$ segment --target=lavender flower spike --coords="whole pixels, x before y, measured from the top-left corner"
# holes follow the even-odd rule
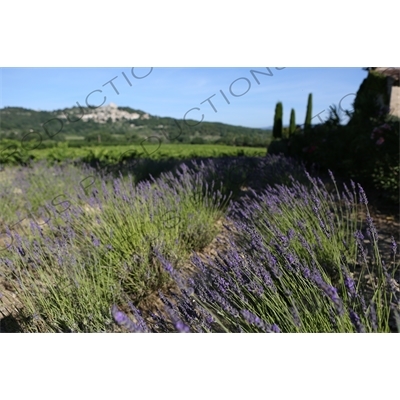
[[[119,310],[118,309],[115,305],[113,305],[111,310],[113,318],[118,325],[123,327],[130,331],[131,332],[142,332],[142,329],[135,324],[125,313]]]
[[[272,324],[268,331],[266,332],[273,333],[281,333],[280,329],[276,324]]]
[[[393,236],[391,237],[392,247],[392,251],[393,255],[396,255],[397,249],[397,244]]]
[[[365,333],[365,330],[358,315],[352,310],[350,310],[349,315],[350,313],[350,318],[358,333]]]
[[[175,322],[175,326],[179,333],[189,333],[190,331],[189,327],[186,325],[180,320],[179,320]]]
[[[359,191],[360,197],[360,203],[365,204],[363,205],[368,205],[368,201],[365,193],[362,187],[358,184]]]

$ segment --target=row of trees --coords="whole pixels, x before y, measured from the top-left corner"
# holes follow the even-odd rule
[[[291,109],[289,128],[283,128],[283,106],[281,102],[278,102],[276,105],[274,118],[273,133],[273,137],[276,139],[283,138],[287,138],[294,134],[299,127],[300,126],[296,126],[295,114],[295,110]],[[304,127],[304,131],[308,131],[311,127],[312,113],[312,94],[310,93],[308,97],[306,116]]]

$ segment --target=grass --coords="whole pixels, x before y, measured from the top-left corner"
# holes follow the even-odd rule
[[[225,158],[187,164],[141,181],[129,173],[116,175],[91,168],[63,163],[49,167],[46,163],[35,163],[29,168],[7,168],[0,184],[3,201],[0,206],[3,219],[3,237],[9,240],[0,253],[3,275],[12,285],[23,307],[18,317],[21,329],[28,332],[104,332],[125,331],[260,332],[389,332],[391,311],[397,303],[396,292],[390,285],[391,277],[380,255],[364,192],[355,185],[341,192],[334,181],[334,192],[328,192],[320,180],[311,177],[292,161],[279,157],[268,157],[263,159]],[[230,220],[238,232],[231,239],[231,247],[207,262],[196,257],[217,235],[216,222],[224,218]],[[136,308],[145,299],[159,291],[166,293],[175,280],[178,290],[168,296],[160,294],[166,314],[158,316]],[[370,233],[374,251],[373,257],[367,257],[360,237],[362,231]],[[231,197],[238,188],[256,181],[260,186],[243,197]],[[365,292],[365,277],[372,272],[376,277],[371,296]],[[354,217],[362,206],[366,213],[366,224],[360,225]],[[244,164],[252,165],[250,177],[242,174]],[[197,267],[197,274],[188,276],[188,264]],[[16,198],[15,187],[21,190]],[[15,219],[17,210],[22,214]]]

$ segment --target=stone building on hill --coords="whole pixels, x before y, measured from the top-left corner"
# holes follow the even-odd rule
[[[400,119],[400,67],[371,67],[367,70],[381,74],[387,78],[387,87],[389,102],[390,114]]]

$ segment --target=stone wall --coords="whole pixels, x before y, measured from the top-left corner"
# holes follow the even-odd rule
[[[397,117],[398,118],[400,118],[400,86],[392,86],[391,90],[390,105],[390,114]]]
[[[370,69],[377,72],[387,78],[388,92],[390,100],[389,101],[390,114],[400,119],[400,94],[399,90],[400,90],[399,84],[400,80],[400,67],[376,67]]]

